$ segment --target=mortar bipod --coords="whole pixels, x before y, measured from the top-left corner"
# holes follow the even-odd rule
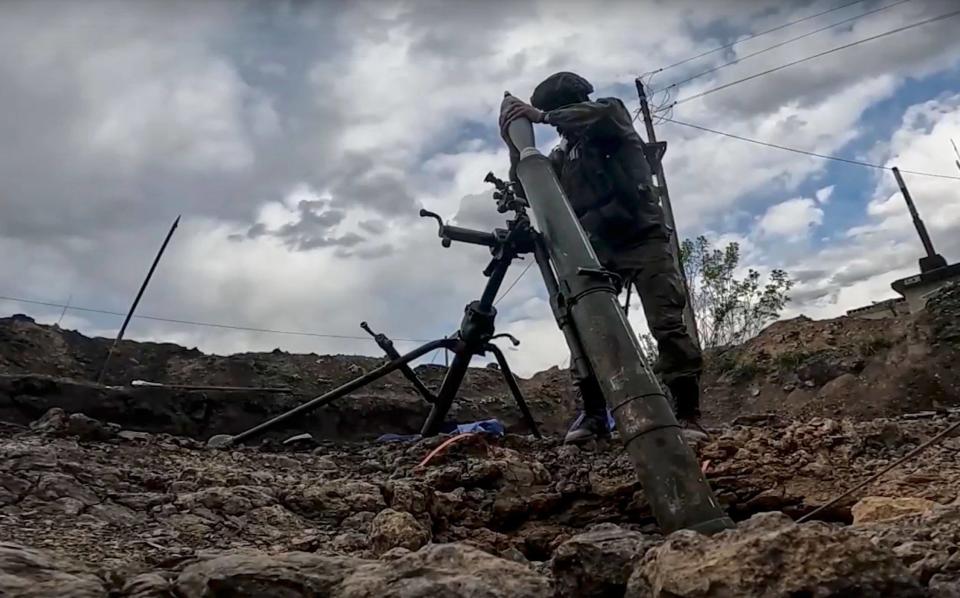
[[[398,369],[431,405],[431,410],[421,429],[421,435],[430,436],[440,432],[474,356],[492,353],[527,426],[535,437],[542,438],[539,430],[503,353],[492,341],[506,336],[515,346],[520,342],[509,335],[495,333],[495,319],[497,311],[494,304],[506,274],[513,260],[535,250],[537,236],[525,211],[526,205],[513,194],[508,184],[488,174],[488,181],[497,184],[499,197],[495,197],[499,211],[513,211],[517,217],[507,221],[508,229],[497,229],[491,233],[444,224],[440,216],[421,209],[421,216],[435,218],[439,224],[439,234],[445,247],[456,241],[489,247],[493,257],[483,273],[488,279],[480,299],[467,304],[458,332],[452,337],[431,341],[403,355],[396,351],[392,341],[384,335],[373,332],[365,322],[361,324],[390,358],[389,362],[316,398],[234,436],[217,436],[208,443],[213,446],[223,447],[243,442],[279,425],[324,406]],[[410,367],[410,363],[437,349],[451,350],[454,356],[437,393],[431,392]]]

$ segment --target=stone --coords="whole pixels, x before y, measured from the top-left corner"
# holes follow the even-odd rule
[[[277,502],[271,494],[271,489],[263,487],[238,485],[227,487],[217,486],[205,488],[196,492],[181,494],[176,501],[177,506],[182,509],[189,509],[199,514],[201,506],[216,513],[237,516],[246,514],[254,509],[269,506]]]
[[[116,435],[120,439],[129,442],[149,442],[152,438],[152,434],[146,432],[126,430],[122,430]]]
[[[857,502],[852,508],[853,524],[856,525],[893,519],[904,516],[929,512],[940,504],[927,499],[911,497],[865,497]]]
[[[81,413],[75,413],[70,415],[67,421],[66,435],[75,436],[82,440],[91,441],[105,441],[115,438],[121,429],[120,425],[100,421],[89,417]]]
[[[58,559],[41,551],[28,548],[12,543],[0,542],[0,597],[59,598],[67,596],[74,598],[106,598],[108,594],[103,582],[93,574],[81,567],[67,561]]]
[[[412,551],[406,548],[402,547],[395,547],[385,552],[379,556],[379,559],[387,561],[399,559],[400,558],[409,555]]]
[[[273,555],[259,553],[223,555],[187,566],[175,581],[176,594],[185,598],[202,598],[218,596],[226,596],[268,598],[291,598],[315,596],[336,596],[335,590],[346,575],[363,562],[349,557],[328,556],[302,552],[292,552]]]
[[[427,529],[410,513],[403,511],[398,511],[388,508],[378,513],[371,523],[369,536],[371,546],[376,554],[382,554],[394,548],[400,547],[415,551],[428,543],[432,537],[431,531]]]
[[[81,440],[90,441],[105,441],[114,438],[120,430],[120,426],[110,423],[105,423],[80,413],[67,414],[62,408],[51,408],[40,418],[30,424],[30,428],[35,432],[49,436],[62,437],[76,437]]]
[[[126,581],[121,590],[121,595],[125,598],[173,598],[176,596],[173,592],[173,586],[171,582],[162,576],[156,573],[144,573],[136,576]]]
[[[852,526],[851,531],[862,535],[876,545],[892,551],[920,581],[929,580],[939,574],[949,572],[960,572],[960,555],[956,548],[960,543],[960,505],[951,505],[943,507],[937,507],[927,512]]]
[[[337,471],[340,467],[335,460],[328,456],[324,455],[317,458],[312,461],[313,468],[322,472],[332,472]],[[320,451],[324,449],[316,449]]]
[[[347,577],[333,596],[340,598],[376,597],[381,598],[492,598],[500,596],[514,598],[548,598],[555,595],[548,579],[525,566],[461,544],[432,544],[422,549],[389,561],[380,561],[360,566]]]
[[[632,598],[730,598],[745,596],[764,598],[805,596],[823,598],[839,598],[849,596],[896,596],[901,598],[926,596],[927,592],[894,554],[849,530],[818,522],[798,525],[781,513],[761,513],[740,524],[738,528],[709,537],[687,530],[672,533],[661,546],[649,550],[631,575],[625,596]]]
[[[405,511],[417,516],[428,511],[427,494],[424,488],[410,481],[405,480],[394,482],[390,488],[391,494],[390,507],[398,511]]]
[[[59,473],[43,473],[32,492],[38,498],[46,500],[54,500],[65,497],[75,499],[88,506],[99,503],[100,499],[96,495],[70,475]]]
[[[217,434],[208,439],[206,446],[212,449],[223,449],[232,446],[233,442],[233,436],[226,434]]]
[[[338,523],[353,513],[364,511],[378,512],[387,506],[379,486],[370,483],[345,479],[339,479],[327,482],[313,483],[298,488],[288,494],[283,501],[288,508],[304,516],[331,520]]]
[[[35,432],[48,435],[62,434],[66,430],[68,414],[61,408],[51,408],[44,413],[40,418],[30,423],[30,429]]]
[[[86,512],[95,517],[116,526],[133,526],[143,521],[144,517],[136,512],[125,506],[110,502],[106,502],[90,506]]]
[[[944,574],[937,574],[932,576],[928,584],[928,588],[933,598],[960,598],[960,574],[955,572]]]
[[[557,548],[551,562],[551,568],[561,595],[592,597],[600,597],[622,595],[625,589],[635,563],[648,549],[657,543],[651,538],[638,532],[627,530],[613,524],[599,524],[589,531],[572,537]]]

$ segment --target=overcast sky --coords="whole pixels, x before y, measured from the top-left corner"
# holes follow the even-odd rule
[[[837,1],[503,2],[432,1],[268,2],[216,1],[72,2],[10,0],[0,7],[0,296],[124,312],[168,227],[179,213],[184,217],[138,311],[143,315],[280,330],[357,336],[361,320],[398,338],[427,339],[450,333],[458,326],[464,304],[480,295],[488,253],[476,245],[441,248],[434,223],[416,216],[422,206],[469,226],[491,227],[501,223],[482,178],[489,169],[506,176],[507,156],[496,130],[496,111],[504,89],[526,98],[537,82],[557,70],[573,70],[590,79],[601,96],[616,95],[635,108],[634,77],[774,27],[846,3]],[[658,134],[670,144],[665,163],[681,235],[706,234],[717,242],[740,241],[748,266],[785,269],[799,280],[789,313],[821,318],[892,296],[890,281],[916,272],[921,249],[890,173],[766,148],[665,122]],[[838,52],[677,105],[671,118],[774,143],[905,169],[960,176],[949,139],[960,140],[960,15]],[[650,82],[655,89],[838,21],[889,5],[897,5],[767,52],[681,85],[673,97],[684,98],[791,61],[882,32],[957,10],[956,0],[867,0],[663,71]],[[217,353],[281,348],[297,352],[379,354],[368,341],[235,330],[139,319],[128,329],[128,338],[172,341]],[[517,334],[523,345],[507,355],[524,375],[568,359],[562,338],[556,331],[535,268],[500,303],[499,329]],[[960,180],[906,175],[937,248],[951,261],[960,259]],[[91,334],[113,336],[122,318],[68,309],[60,324]],[[0,314],[27,313],[46,323],[60,320],[61,309],[3,299]],[[557,138],[549,128],[538,128],[538,141],[547,150]]]

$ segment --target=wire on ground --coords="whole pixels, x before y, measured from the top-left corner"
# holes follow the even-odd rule
[[[960,420],[927,441],[920,445],[909,453],[863,481],[798,519],[797,522],[801,523],[820,513],[868,485],[896,467],[915,457],[940,441],[951,433],[960,428]]]

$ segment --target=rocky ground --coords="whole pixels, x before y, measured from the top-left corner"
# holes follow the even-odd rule
[[[27,429],[7,425],[0,442],[0,596],[617,596],[960,596],[960,502],[959,438],[951,438],[821,516],[825,521],[795,525],[792,520],[908,452],[955,420],[955,415],[863,422],[816,419],[804,422],[773,420],[725,428],[698,450],[707,476],[725,507],[742,525],[710,539],[687,531],[660,536],[630,463],[616,441],[583,450],[518,435],[499,440],[467,435],[426,460],[443,439],[377,444],[265,445],[224,451],[184,437],[129,431],[82,416],[53,411]]]
[[[398,376],[254,446],[217,450],[204,443],[212,433],[231,433],[304,399],[299,395],[192,392],[134,388],[118,383],[132,379],[210,384],[303,385],[310,393],[321,392],[380,362],[372,359],[274,354],[215,357],[168,345],[125,344],[110,387],[91,382],[98,343],[17,317],[0,324],[0,539],[0,596],[241,597],[601,596],[668,597],[960,596],[960,435],[948,438],[803,525],[793,521],[906,454],[959,419],[955,362],[960,341],[960,290],[953,288],[934,299],[923,316],[884,323],[838,320],[821,323],[799,320],[777,324],[743,347],[713,355],[708,384],[719,424],[710,440],[696,448],[703,470],[738,529],[707,537],[685,531],[660,535],[632,465],[617,440],[581,449],[561,446],[557,438],[572,410],[564,372],[555,370],[522,382],[534,410],[551,436],[541,441],[523,434],[494,370],[474,369],[454,418],[502,417],[514,432],[501,439],[469,435],[387,443],[370,442],[371,433],[414,431],[424,413],[422,402]],[[278,439],[306,427],[314,437],[285,445]],[[420,371],[433,385],[442,369]]]

